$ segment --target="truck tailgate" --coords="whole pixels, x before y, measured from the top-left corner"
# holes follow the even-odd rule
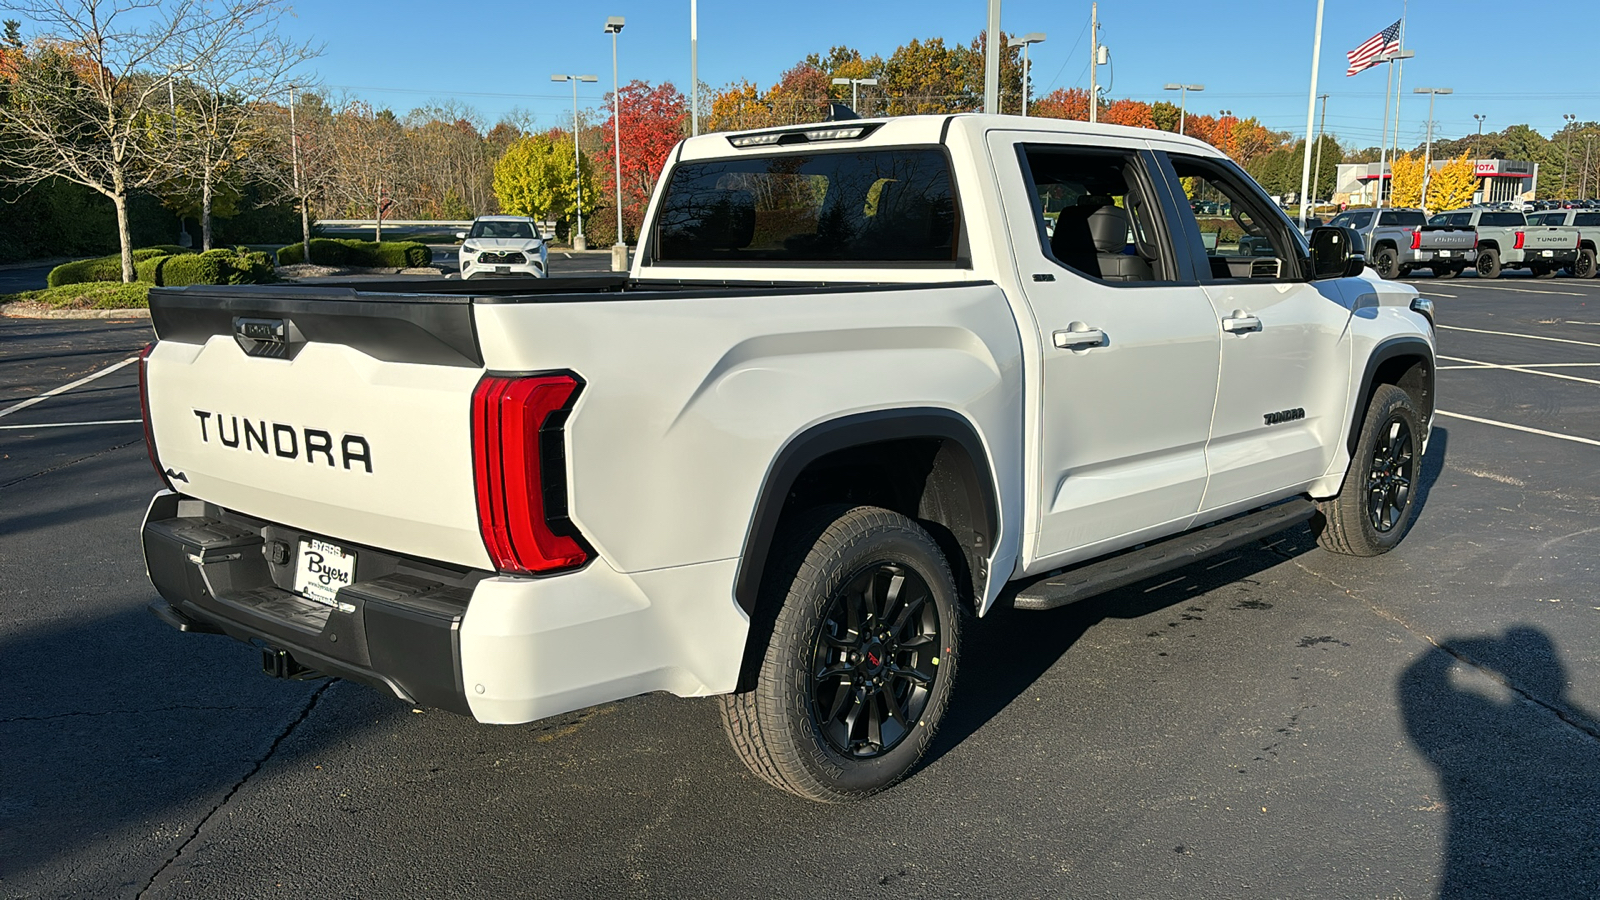
[[[1474,229],[1449,226],[1420,226],[1420,249],[1431,250],[1470,250],[1476,246],[1476,233]]]
[[[249,515],[343,541],[479,568],[491,567],[478,527],[471,441],[471,397],[482,374],[469,298],[404,296],[378,301],[357,299],[351,290],[332,290],[275,297],[271,289],[234,290],[153,290],[152,318],[159,340],[146,361],[150,416],[158,462],[180,492]]]
[[[1576,251],[1579,245],[1579,232],[1574,228],[1559,226],[1529,226],[1524,231],[1524,249],[1531,251],[1558,250],[1556,251]]]

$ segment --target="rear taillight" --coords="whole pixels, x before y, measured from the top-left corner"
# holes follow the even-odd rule
[[[1421,235],[1420,230],[1414,230],[1411,237],[1411,250],[1419,250],[1421,246]]]
[[[1525,242],[1525,233],[1522,231],[1515,232],[1514,249],[1523,249]]]
[[[156,473],[168,490],[175,490],[158,458],[153,432],[149,398],[148,359],[156,344],[151,342],[141,351],[139,359],[139,379],[141,411],[145,441],[150,462]]]
[[[567,517],[564,424],[582,383],[569,373],[523,377],[484,376],[473,393],[472,438],[479,524],[485,546],[498,571],[522,574],[544,574],[577,567],[587,562],[591,553]]]

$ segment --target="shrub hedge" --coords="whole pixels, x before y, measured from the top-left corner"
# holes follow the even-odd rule
[[[159,286],[170,286],[267,283],[275,279],[270,257],[264,252],[251,251],[244,247],[231,249],[219,248],[198,255],[187,248],[168,245],[133,250],[137,282]],[[50,288],[90,282],[121,282],[120,254],[64,264],[51,271],[46,280]]]
[[[373,242],[354,239],[337,239],[313,238],[311,242],[312,262],[319,265],[376,268],[403,268],[429,266],[432,261],[431,250],[424,244],[412,241]],[[292,265],[305,262],[303,244],[297,243],[281,248],[277,253],[278,265]]]

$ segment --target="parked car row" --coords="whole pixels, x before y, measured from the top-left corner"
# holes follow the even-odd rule
[[[1348,227],[1360,233],[1365,240],[1370,265],[1385,279],[1401,278],[1418,269],[1429,269],[1436,278],[1451,278],[1472,267],[1481,278],[1497,278],[1505,269],[1524,269],[1541,278],[1553,277],[1559,270],[1581,278],[1594,277],[1596,270],[1596,237],[1600,235],[1600,211],[1565,209],[1527,215],[1520,211],[1478,207],[1428,215],[1419,209],[1349,210],[1332,219],[1331,225]]]

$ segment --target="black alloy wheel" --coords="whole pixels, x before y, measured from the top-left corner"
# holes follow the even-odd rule
[[[1397,252],[1394,248],[1386,246],[1378,250],[1374,257],[1373,265],[1379,276],[1387,280],[1394,280],[1399,278],[1401,274],[1401,269]]]
[[[1369,521],[1379,534],[1388,534],[1402,521],[1407,510],[1415,472],[1413,439],[1410,428],[1405,419],[1395,415],[1389,419],[1378,439],[1368,471],[1367,495]]]
[[[1477,258],[1475,267],[1479,277],[1492,279],[1500,276],[1502,268],[1498,252],[1492,249],[1488,249],[1480,252]]]
[[[1582,249],[1571,267],[1571,274],[1577,278],[1594,278],[1596,273],[1596,251],[1591,249]]]
[[[811,706],[818,730],[837,753],[857,759],[874,759],[896,748],[925,712],[938,671],[941,638],[938,614],[926,583],[913,569],[887,561],[878,561],[864,568],[835,594],[819,628],[812,659]]]

